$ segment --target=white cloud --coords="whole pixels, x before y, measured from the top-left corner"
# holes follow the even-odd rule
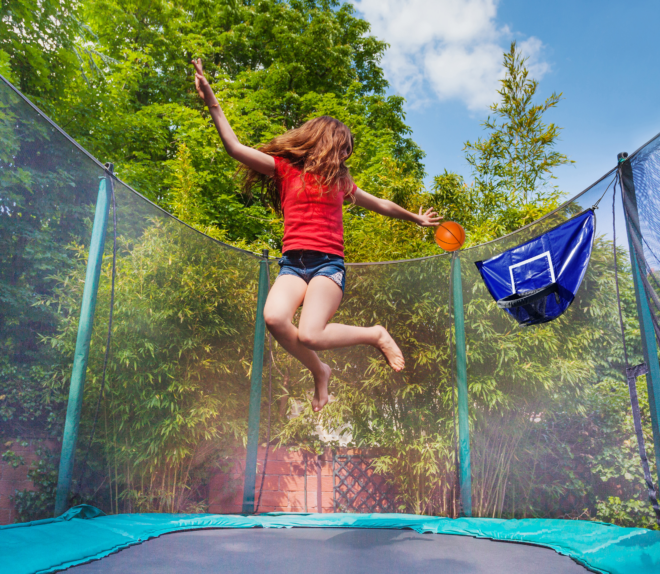
[[[518,44],[522,52],[527,59],[526,65],[530,73],[533,78],[539,80],[549,71],[550,67],[548,63],[542,59],[543,44],[537,37],[531,37]]]
[[[499,80],[502,76],[502,55],[513,37],[508,27],[496,24],[497,0],[351,0],[356,8],[371,25],[373,34],[390,45],[383,60],[383,66],[391,85],[414,105],[433,99],[443,100],[458,99],[471,111],[479,111],[487,108],[494,100]],[[533,77],[538,80],[549,70],[548,64],[542,59],[543,44],[538,38],[530,37],[519,44],[524,54],[529,57],[528,66]]]
[[[425,55],[424,62],[425,76],[436,95],[440,99],[461,99],[470,110],[478,110],[487,108],[493,102],[498,80],[501,76],[501,70],[502,50],[496,43],[479,43],[473,46],[448,45],[439,50],[431,50]]]

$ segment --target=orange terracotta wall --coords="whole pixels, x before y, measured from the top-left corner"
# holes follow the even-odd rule
[[[305,511],[305,472],[304,455],[301,451],[291,452],[285,448],[269,449],[258,512],[271,512],[276,511],[299,512]],[[237,513],[242,511],[244,471],[244,455],[238,456],[229,473],[218,472],[211,478],[209,486],[209,513]],[[333,512],[333,482],[332,453],[328,449],[320,458],[321,476],[322,512]],[[307,512],[319,512],[317,502],[317,455],[309,453],[307,457]],[[255,492],[255,506],[259,495],[259,491],[262,479],[266,451],[265,447],[259,447],[257,462],[257,476]]]
[[[270,447],[268,456],[258,512],[284,511],[289,512],[305,512],[305,455],[302,451],[292,452],[285,448],[274,448]],[[37,460],[36,449],[44,445],[44,441],[30,440],[26,446],[22,446],[15,440],[10,449],[24,458],[25,464],[12,468],[10,464],[0,460],[0,524],[9,524],[15,522],[16,514],[11,497],[18,490],[33,490],[34,486],[27,476],[31,463]],[[209,484],[209,513],[240,513],[242,509],[245,456],[245,450],[237,452],[229,472],[218,472],[211,477]],[[321,513],[333,512],[333,477],[332,452],[328,449],[319,457],[321,476]],[[307,453],[307,512],[319,512],[317,501],[317,454]],[[259,495],[266,452],[265,447],[259,447],[257,463],[257,477],[255,493],[255,505]],[[59,450],[59,443],[45,445],[53,450]],[[354,453],[341,448],[339,454]]]

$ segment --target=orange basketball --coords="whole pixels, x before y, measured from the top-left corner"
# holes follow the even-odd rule
[[[465,240],[465,231],[461,225],[452,221],[445,221],[436,229],[435,236],[435,241],[444,251],[454,251],[460,248],[463,244]]]

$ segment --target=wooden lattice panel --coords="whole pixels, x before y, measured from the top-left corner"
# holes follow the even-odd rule
[[[372,467],[370,459],[359,455],[345,455],[333,454],[334,512],[378,513],[389,513],[396,512],[394,491],[383,475],[377,475]]]

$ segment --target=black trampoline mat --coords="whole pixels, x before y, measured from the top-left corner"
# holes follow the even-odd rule
[[[256,529],[199,530],[173,533],[128,548],[105,558],[69,569],[76,574],[109,573],[164,573],[197,574],[210,573],[327,574],[376,573],[466,574],[585,574],[588,570],[553,550],[536,546],[451,535],[421,534],[408,530],[320,528]]]

